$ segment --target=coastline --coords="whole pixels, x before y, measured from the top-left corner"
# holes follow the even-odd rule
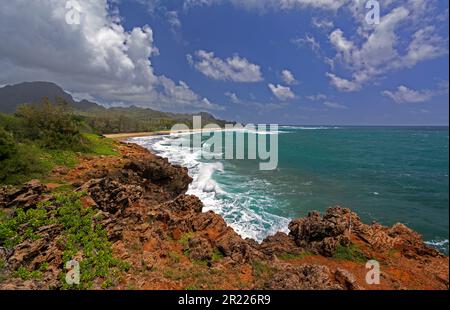
[[[88,195],[82,200],[83,206],[91,208],[102,217],[98,223],[106,229],[114,257],[131,266],[109,285],[116,289],[222,289],[357,290],[415,289],[448,290],[448,258],[426,245],[420,235],[400,223],[388,228],[377,224],[365,225],[354,212],[342,207],[332,207],[323,214],[312,212],[305,217],[292,220],[288,227],[289,233],[279,232],[258,243],[251,239],[244,239],[228,226],[222,216],[210,211],[204,212],[203,203],[195,196],[185,194],[191,181],[186,168],[171,165],[167,159],[158,156],[137,144],[116,142],[119,156],[81,158],[78,166],[68,171],[54,171],[61,183],[71,183],[77,191],[84,191]],[[14,247],[11,254],[5,254],[6,270],[5,281],[0,282],[0,289],[52,289],[60,287],[62,250],[59,245],[62,235],[58,225],[44,228],[44,239],[23,242]],[[0,202],[5,209],[16,207],[36,208],[40,201],[53,201],[50,185],[32,182],[17,190],[7,189],[5,193],[0,192]],[[33,279],[24,281],[13,276],[18,265],[28,268],[43,262],[49,263],[49,268],[42,272],[46,280]],[[377,260],[381,265],[383,277],[378,285],[366,283],[367,260]],[[94,283],[94,289],[102,289],[101,283]]]
[[[144,137],[169,135],[173,133],[173,131],[171,130],[158,130],[160,131],[144,132],[128,133],[108,134],[104,134],[103,137],[121,142],[122,142],[130,138]],[[226,129],[209,129],[208,130],[202,129],[197,129],[179,130],[175,132],[177,133],[194,133],[203,131],[206,132],[221,131]]]

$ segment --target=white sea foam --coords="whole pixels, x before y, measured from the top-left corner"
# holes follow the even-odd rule
[[[447,239],[443,240],[436,240],[426,241],[425,243],[430,246],[435,248],[443,252],[448,254],[449,248],[449,240]]]
[[[245,238],[250,238],[261,241],[266,237],[280,231],[287,232],[287,227],[290,220],[267,212],[276,202],[273,198],[262,194],[265,188],[272,186],[259,179],[247,179],[243,176],[229,175],[225,170],[222,162],[201,162],[201,149],[192,150],[180,147],[172,143],[172,139],[186,139],[185,133],[178,135],[133,138],[129,140],[153,151],[159,155],[168,158],[171,163],[187,167],[193,180],[187,193],[199,197],[205,206],[204,211],[213,211],[222,216],[228,224],[240,235]],[[230,179],[231,188],[223,189],[214,179],[214,174],[219,173]]]
[[[287,129],[306,130],[325,130],[336,129],[340,129],[340,127],[332,126],[281,126],[279,128],[283,129]]]

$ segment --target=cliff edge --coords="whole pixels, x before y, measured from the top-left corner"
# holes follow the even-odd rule
[[[117,144],[121,156],[84,157],[75,169],[55,169],[52,183],[30,182],[21,188],[5,187],[0,190],[0,209],[7,215],[16,219],[25,218],[35,210],[44,217],[39,226],[32,221],[15,221],[14,234],[4,232],[0,242],[0,289],[56,289],[67,288],[64,283],[66,273],[65,266],[69,258],[85,262],[102,254],[97,245],[79,247],[71,251],[66,245],[73,241],[67,233],[68,229],[103,229],[112,255],[111,264],[125,267],[116,269],[113,275],[96,267],[91,274],[84,274],[83,268],[91,268],[86,264],[81,263],[82,281],[89,278],[90,288],[131,289],[382,289],[449,289],[449,259],[424,243],[420,235],[402,224],[386,227],[379,224],[364,224],[357,215],[348,209],[340,207],[329,208],[325,214],[311,212],[307,217],[293,220],[289,225],[289,234],[279,233],[269,237],[259,244],[253,240],[241,238],[220,216],[212,212],[202,212],[203,205],[199,198],[185,194],[191,181],[186,168],[176,166],[138,146],[131,144]],[[90,222],[73,226],[60,210],[65,204],[59,197],[67,185],[78,194],[84,220],[84,210],[90,210]],[[366,281],[367,272],[366,263],[370,260],[377,260],[381,271],[379,284],[371,284]]]

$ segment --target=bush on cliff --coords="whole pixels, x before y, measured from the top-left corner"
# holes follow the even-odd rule
[[[73,115],[70,108],[66,102],[60,102],[57,104],[53,104],[46,99],[42,103],[33,105],[23,105],[19,107],[16,114],[23,124],[16,133],[18,138],[22,140],[28,140],[35,141],[44,147],[50,149],[58,149],[80,151],[84,150],[86,142],[81,133],[81,120]]]
[[[0,127],[0,161],[10,158],[17,152],[17,149],[12,135],[4,129],[5,128]]]
[[[118,154],[114,151],[114,143],[110,140],[104,139],[97,135],[89,132],[89,128],[85,124],[80,117],[73,114],[69,106],[63,102],[52,104],[47,99],[40,104],[20,106],[15,116],[0,114],[0,184],[8,184],[17,185],[33,179],[46,177],[53,167],[57,166],[74,167],[77,163],[77,153],[79,152],[90,155],[104,155],[109,156]]]

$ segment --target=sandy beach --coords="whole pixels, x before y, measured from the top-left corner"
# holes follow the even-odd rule
[[[168,135],[172,133],[175,133],[171,130],[162,130],[158,131],[148,132],[128,133],[108,134],[106,134],[102,135],[107,138],[112,139],[119,141],[123,141],[130,138],[141,137],[153,136],[162,135]],[[211,129],[191,129],[187,130],[180,130],[175,132],[178,133],[184,133],[193,132],[191,133],[202,131],[206,132],[210,132],[218,130],[224,130],[222,129],[215,129],[217,130]]]

